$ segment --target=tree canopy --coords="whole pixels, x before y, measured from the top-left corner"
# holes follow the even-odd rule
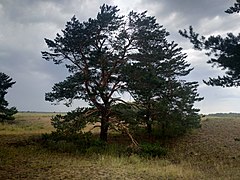
[[[195,49],[200,50],[207,50],[206,56],[207,54],[211,59],[206,62],[213,65],[213,66],[225,71],[225,76],[219,76],[215,78],[210,77],[208,81],[204,80],[207,85],[227,87],[240,86],[240,32],[237,36],[232,33],[228,33],[225,37],[219,35],[215,36],[213,35],[207,38],[203,36],[201,36],[193,30],[192,26],[190,26],[189,31],[185,30],[181,30],[179,31],[182,36],[189,39],[192,44],[193,44]],[[239,13],[240,7],[240,1],[236,0],[233,6],[226,10],[225,12],[230,14],[235,13]]]
[[[169,34],[165,29],[156,22],[156,17],[148,16],[146,11],[141,13],[131,11],[127,16],[118,15],[119,9],[115,6],[104,5],[100,7],[100,11],[95,19],[89,18],[89,20],[81,23],[75,16],[67,23],[65,28],[61,34],[57,34],[54,40],[45,39],[46,44],[48,45],[49,51],[42,52],[43,58],[56,64],[60,64],[64,63],[70,74],[64,81],[55,84],[52,89],[52,92],[46,93],[46,100],[52,102],[65,100],[65,104],[68,105],[75,99],[81,99],[86,101],[93,107],[92,111],[95,117],[99,117],[101,125],[100,139],[106,142],[108,130],[112,123],[119,119],[119,107],[127,107],[129,106],[115,106],[120,102],[126,104],[121,97],[121,93],[129,91],[140,106],[141,106],[151,99],[157,102],[164,99],[168,99],[169,103],[164,107],[172,105],[166,109],[173,111],[181,107],[173,105],[184,102],[181,113],[188,107],[196,114],[197,110],[193,109],[193,102],[199,100],[196,92],[197,82],[189,83],[179,80],[178,76],[185,76],[191,72],[190,64],[185,61],[186,55],[181,52],[181,50],[176,43],[167,41],[166,38]],[[124,110],[123,112],[130,114],[129,110]],[[169,99],[168,93],[170,93],[172,99]],[[131,118],[136,121],[136,116]],[[160,107],[157,111],[163,111]],[[190,102],[190,97],[194,97]],[[182,101],[185,97],[186,101]]]
[[[240,0],[236,0],[236,2],[232,5],[234,6],[228,7],[230,8],[225,11],[225,12],[230,14],[235,13],[239,13],[240,11]]]
[[[152,125],[157,122],[165,127],[167,125],[183,121],[184,116],[187,123],[187,117],[197,115],[198,109],[192,109],[194,102],[203,100],[201,99],[196,91],[198,84],[197,82],[188,83],[180,78],[189,74],[193,70],[185,59],[187,56],[175,42],[168,42],[166,37],[170,34],[166,30],[161,27],[158,27],[149,32],[147,28],[141,28],[137,42],[139,52],[131,54],[130,58],[134,62],[127,64],[125,72],[127,85],[127,89],[137,103],[141,105],[141,111],[139,111],[140,118],[147,126],[148,133],[152,133]],[[145,27],[152,27],[152,21],[148,21]],[[172,117],[177,115],[179,119]],[[155,22],[154,20],[154,25],[159,25]],[[196,121],[195,125],[199,123]],[[187,128],[186,124],[184,128]]]
[[[72,99],[84,99],[99,110],[101,118],[101,139],[106,140],[109,123],[110,110],[111,104],[115,103],[117,100],[114,95],[120,92],[124,84],[121,79],[121,69],[127,60],[127,54],[132,47],[134,29],[131,26],[129,21],[128,27],[122,16],[118,15],[118,10],[116,6],[103,5],[95,20],[90,18],[87,22],[79,22],[75,16],[67,24],[65,30],[62,31],[63,35],[58,34],[54,41],[45,38],[45,40],[51,52],[43,52],[43,57],[47,60],[53,60],[55,64],[64,63],[71,74],[66,80],[57,84],[53,88],[53,92],[46,94],[46,100],[52,101],[56,100],[60,101],[64,99],[69,100],[68,102],[71,103]]]
[[[17,82],[12,81],[12,78],[11,78],[7,75],[4,73],[0,72],[0,121],[3,122],[5,120],[12,120],[14,119],[13,115],[18,112],[17,111],[15,107],[8,108],[8,103],[5,98],[6,93],[7,95],[7,90],[12,87],[12,85],[16,83]]]

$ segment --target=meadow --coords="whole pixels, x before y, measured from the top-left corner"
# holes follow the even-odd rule
[[[0,124],[0,179],[150,179],[240,179],[240,117],[236,116],[207,116],[202,119],[202,127],[180,137],[167,140],[166,145],[168,151],[167,155],[163,157],[141,157],[137,155],[123,156],[117,156],[110,153],[100,153],[86,154],[59,152],[50,150],[42,146],[38,141],[42,133],[49,133],[54,130],[51,125],[50,120],[54,114],[46,113],[17,113],[14,123]]]

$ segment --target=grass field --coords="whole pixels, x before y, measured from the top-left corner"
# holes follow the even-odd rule
[[[163,158],[143,158],[136,155],[132,155],[128,157],[120,157],[109,154],[97,154],[87,155],[64,153],[55,152],[44,148],[35,140],[43,133],[51,132],[53,129],[50,124],[50,119],[53,114],[39,113],[17,113],[15,123],[9,124],[0,124],[0,179],[96,179],[169,179],[240,179],[240,117],[205,117],[202,123],[202,128],[195,130],[190,134],[169,141],[167,145],[169,152],[167,156]]]

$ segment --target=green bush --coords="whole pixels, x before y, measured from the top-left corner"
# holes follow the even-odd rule
[[[62,152],[71,153],[88,153],[92,152],[93,153],[97,153],[101,152],[105,149],[106,143],[101,141],[97,139],[95,139],[90,132],[84,133],[78,133],[66,135],[67,134],[57,132],[53,132],[50,134],[43,134],[42,137],[42,142],[43,146],[51,150]]]
[[[144,157],[161,157],[166,155],[167,153],[167,149],[163,147],[158,143],[152,143],[154,144],[148,143],[141,143],[138,147],[134,146],[130,146],[125,150],[125,154],[129,156],[135,154]]]
[[[200,115],[196,114],[198,113],[187,114],[189,115],[184,115],[177,111],[173,111],[164,117],[159,117],[158,122],[155,129],[156,130],[155,134],[157,134],[161,137],[165,138],[166,137],[176,137],[180,135],[182,135],[192,130],[193,129],[202,127],[201,126],[200,120],[201,121]]]
[[[51,123],[58,133],[64,134],[68,136],[68,135],[80,132],[86,126],[87,122],[85,117],[84,116],[86,109],[82,108],[77,108],[76,110],[69,112],[65,115],[64,116],[60,115],[57,115],[51,119]]]
[[[83,134],[73,134],[66,136],[65,134],[56,132],[52,132],[51,134],[45,134],[42,136],[42,140],[43,146],[51,150],[55,150],[61,152],[76,152],[80,150],[83,150],[87,144],[87,141],[83,138]]]
[[[167,153],[167,149],[162,147],[160,144],[156,143],[153,144],[149,143],[142,143],[141,145],[140,143],[139,155],[143,156],[146,157],[144,156],[151,157],[158,157],[165,156]]]
[[[139,147],[131,146],[126,146],[128,147],[118,144],[108,144],[94,137],[91,133],[87,133],[77,134],[67,136],[56,132],[52,132],[51,134],[44,134],[42,137],[43,142],[43,146],[51,150],[67,153],[78,153],[90,155],[99,154],[105,154],[119,156],[123,156],[138,155],[144,157],[159,157],[163,156],[167,154],[167,149],[161,146],[160,144],[156,143],[153,144],[149,143],[143,143],[138,146]]]

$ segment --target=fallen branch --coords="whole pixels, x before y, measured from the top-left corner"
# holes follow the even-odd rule
[[[133,137],[126,126],[121,122],[119,121],[115,118],[111,118],[112,124],[113,126],[113,123],[117,123],[116,124],[115,126],[117,127],[112,126],[116,131],[120,131],[126,133],[130,139],[133,145],[133,146],[138,147],[139,145],[138,143]]]

